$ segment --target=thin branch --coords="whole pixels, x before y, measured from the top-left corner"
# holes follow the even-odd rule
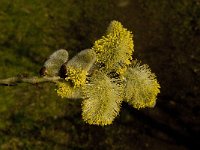
[[[0,79],[0,86],[10,86],[17,85],[19,83],[25,83],[34,84],[46,82],[51,82],[55,83],[60,80],[64,80],[58,76],[50,77],[39,77],[35,76],[31,77],[24,77],[18,76],[20,77],[12,77],[5,79]]]

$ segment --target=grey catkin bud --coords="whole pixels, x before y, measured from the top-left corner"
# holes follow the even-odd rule
[[[95,52],[91,49],[86,49],[84,50],[83,50],[73,57],[72,59],[68,61],[67,66],[68,67],[78,68],[82,70],[89,71],[92,66],[96,60],[96,56]]]
[[[43,68],[45,68],[45,75],[50,76],[55,76],[59,75],[59,71],[61,66],[68,61],[68,54],[67,50],[63,49],[59,49],[61,50],[58,50],[51,54],[47,60],[44,64]]]

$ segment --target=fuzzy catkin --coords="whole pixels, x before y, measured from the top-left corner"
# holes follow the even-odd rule
[[[125,28],[123,26],[120,22],[116,21],[112,21],[107,29],[107,32],[105,36],[104,36],[100,39],[96,41],[95,42],[93,47],[92,48],[97,54],[97,61],[104,64],[105,66],[105,70],[108,72],[115,71],[120,74],[124,74],[122,73],[126,70],[126,66],[130,64],[131,64],[133,49],[133,34]]]
[[[114,119],[119,113],[122,100],[119,93],[118,92],[119,87],[114,83],[112,83],[110,78],[105,75],[104,73],[97,71],[90,79],[90,84],[87,84],[84,88],[83,92],[85,96],[85,99],[83,100],[82,107],[82,116],[83,120],[90,124],[103,125],[107,125],[112,123]]]
[[[126,84],[124,90],[125,98],[124,96],[125,101],[126,101],[133,106],[133,107],[138,109],[148,107],[154,107],[156,103],[156,97],[157,95],[160,91],[160,86],[156,79],[156,78],[155,74],[151,73],[151,71],[147,65],[141,65],[136,61],[134,61],[132,66],[128,68],[126,72],[125,71],[124,76],[126,80]]]
[[[66,50],[62,49],[55,51],[54,53],[50,55],[46,62],[44,64],[46,74],[44,75],[51,76],[57,76],[59,73],[60,68],[62,65],[63,64],[67,62],[68,60],[68,52]]]

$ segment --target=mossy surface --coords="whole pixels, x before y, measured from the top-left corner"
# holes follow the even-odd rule
[[[81,119],[81,101],[77,100],[75,101],[65,100],[58,97],[53,84],[30,85],[24,84],[9,87],[0,86],[0,149],[7,150],[12,149],[16,150],[27,149],[56,149],[60,150],[65,149],[121,149],[126,150],[139,149],[159,149],[161,145],[163,149],[169,150],[170,149],[179,150],[194,149],[198,143],[197,138],[199,130],[199,115],[200,105],[198,99],[200,95],[199,81],[200,77],[199,65],[200,57],[199,43],[200,37],[200,23],[199,19],[200,7],[198,0],[165,1],[123,0],[116,0],[118,1],[106,0],[99,1],[93,0],[82,1],[74,0],[65,0],[57,1],[47,0],[43,1],[35,0],[17,0],[14,2],[10,0],[0,0],[0,78],[3,78],[20,75],[27,76],[37,75],[40,68],[45,60],[53,51],[63,48],[69,50],[69,57],[71,58],[79,51],[91,47],[96,40],[100,38],[105,31],[110,20],[119,20],[125,27],[134,32],[135,50],[135,55],[149,65],[156,74],[160,83],[162,88],[157,105],[155,109],[135,110],[122,102],[122,111],[111,126],[99,127],[85,124]]]

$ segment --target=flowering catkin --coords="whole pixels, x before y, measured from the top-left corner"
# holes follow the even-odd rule
[[[100,39],[96,41],[95,42],[93,47],[91,48],[96,52],[97,56],[97,62],[100,62],[104,64],[105,66],[105,70],[108,71],[115,71],[121,74],[126,70],[126,66],[130,64],[132,59],[133,47],[133,37],[132,33],[125,28],[124,28],[120,22],[116,21],[112,21],[108,27],[106,35],[104,36]]]

